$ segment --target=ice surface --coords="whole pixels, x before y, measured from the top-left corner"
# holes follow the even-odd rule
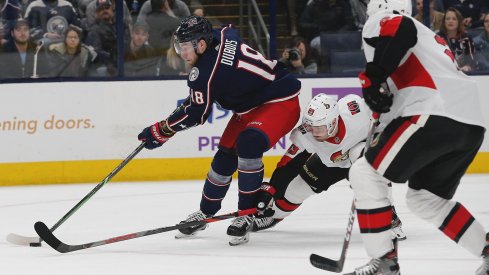
[[[32,225],[39,220],[51,227],[90,191],[97,184],[0,187],[0,274],[189,274],[193,275],[220,274],[239,275],[284,274],[334,274],[314,268],[309,262],[309,254],[314,253],[334,259],[339,259],[352,198],[352,192],[345,182],[340,182],[324,193],[310,198],[288,218],[271,230],[252,234],[250,243],[232,248],[225,233],[230,220],[213,223],[193,239],[175,240],[173,231],[65,254],[61,254],[44,244],[41,248],[16,246],[6,242],[6,236],[10,233],[37,237]],[[78,244],[95,241],[130,233],[176,224],[190,213],[198,209],[203,181],[176,181],[172,182],[160,182],[108,183],[70,218],[55,231],[56,236],[68,244]],[[428,275],[458,275],[473,274],[481,262],[441,234],[437,229],[416,217],[406,207],[404,197],[407,185],[394,185],[393,192],[397,211],[403,222],[408,239],[400,243],[399,254],[402,274]],[[489,175],[469,175],[464,177],[455,199],[463,203],[480,222],[489,230]],[[355,222],[355,226],[345,266],[345,272],[368,262]],[[234,180],[219,214],[236,211],[237,188]]]

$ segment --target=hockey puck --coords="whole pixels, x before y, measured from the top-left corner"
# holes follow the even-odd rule
[[[30,243],[29,245],[32,247],[41,247],[41,243]]]

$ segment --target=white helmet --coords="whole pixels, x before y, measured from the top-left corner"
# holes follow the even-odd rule
[[[328,135],[332,136],[337,127],[339,114],[339,110],[337,102],[334,98],[323,93],[320,93],[313,98],[310,102],[308,106],[303,115],[303,123],[310,126],[326,126]]]
[[[366,12],[369,17],[373,16],[375,14],[381,11],[387,10],[392,11],[396,11],[404,15],[409,15],[410,17],[412,10],[412,5],[411,0],[370,0],[370,1],[367,6],[367,10]]]

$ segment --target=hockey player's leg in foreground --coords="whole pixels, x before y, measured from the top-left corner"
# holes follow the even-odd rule
[[[412,212],[421,218],[433,224],[447,236],[473,254],[480,257],[483,252],[483,248],[487,245],[485,238],[486,232],[482,226],[462,204],[451,200],[465,171],[475,155],[482,141],[483,133],[483,128],[475,126],[462,124],[445,118],[432,116],[422,116],[414,120],[410,117],[396,119],[384,130],[378,144],[368,149],[366,155],[355,162],[350,170],[350,180],[356,199],[358,222],[367,253],[372,259],[371,264],[383,262],[392,267],[391,273],[382,273],[379,266],[373,265],[370,272],[363,273],[359,271],[351,274],[397,274],[398,270],[393,263],[396,262],[396,252],[391,241],[392,210],[388,196],[389,181],[400,182],[408,181],[409,188],[406,197],[408,206]],[[400,148],[392,157],[392,161],[385,166],[381,165],[373,167],[371,163],[378,164],[379,152],[390,153],[386,146],[392,148]],[[407,141],[395,140],[395,134],[401,126],[403,130],[409,120],[408,127],[416,131]],[[458,133],[465,133],[467,138],[470,142],[460,143],[456,149],[450,140],[457,140]],[[446,143],[432,137],[434,133],[439,133],[447,138]],[[429,147],[432,151],[428,154],[417,154],[412,152],[427,152]],[[448,152],[452,152],[452,157],[447,157]],[[438,145],[437,149],[433,150],[434,144]],[[402,141],[404,145],[395,145]],[[395,162],[400,166],[392,166]]]

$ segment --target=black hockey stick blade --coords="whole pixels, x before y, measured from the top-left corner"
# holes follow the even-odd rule
[[[257,211],[255,207],[250,209],[242,210],[226,214],[210,217],[203,220],[180,223],[172,226],[164,227],[127,234],[103,240],[77,245],[72,245],[66,244],[59,240],[47,226],[42,222],[36,222],[34,226],[36,232],[49,246],[61,253],[65,253],[113,243],[160,233],[206,224],[236,217],[255,214]]]
[[[311,254],[310,257],[310,263],[317,268],[333,272],[338,273],[342,272],[343,268],[344,261],[338,260],[340,261],[335,261],[328,258],[326,258],[316,254]]]
[[[41,237],[47,244],[56,250],[62,253],[70,252],[69,251],[68,246],[60,241],[43,222],[37,221],[34,226],[35,230],[39,236],[44,236],[42,237]]]

